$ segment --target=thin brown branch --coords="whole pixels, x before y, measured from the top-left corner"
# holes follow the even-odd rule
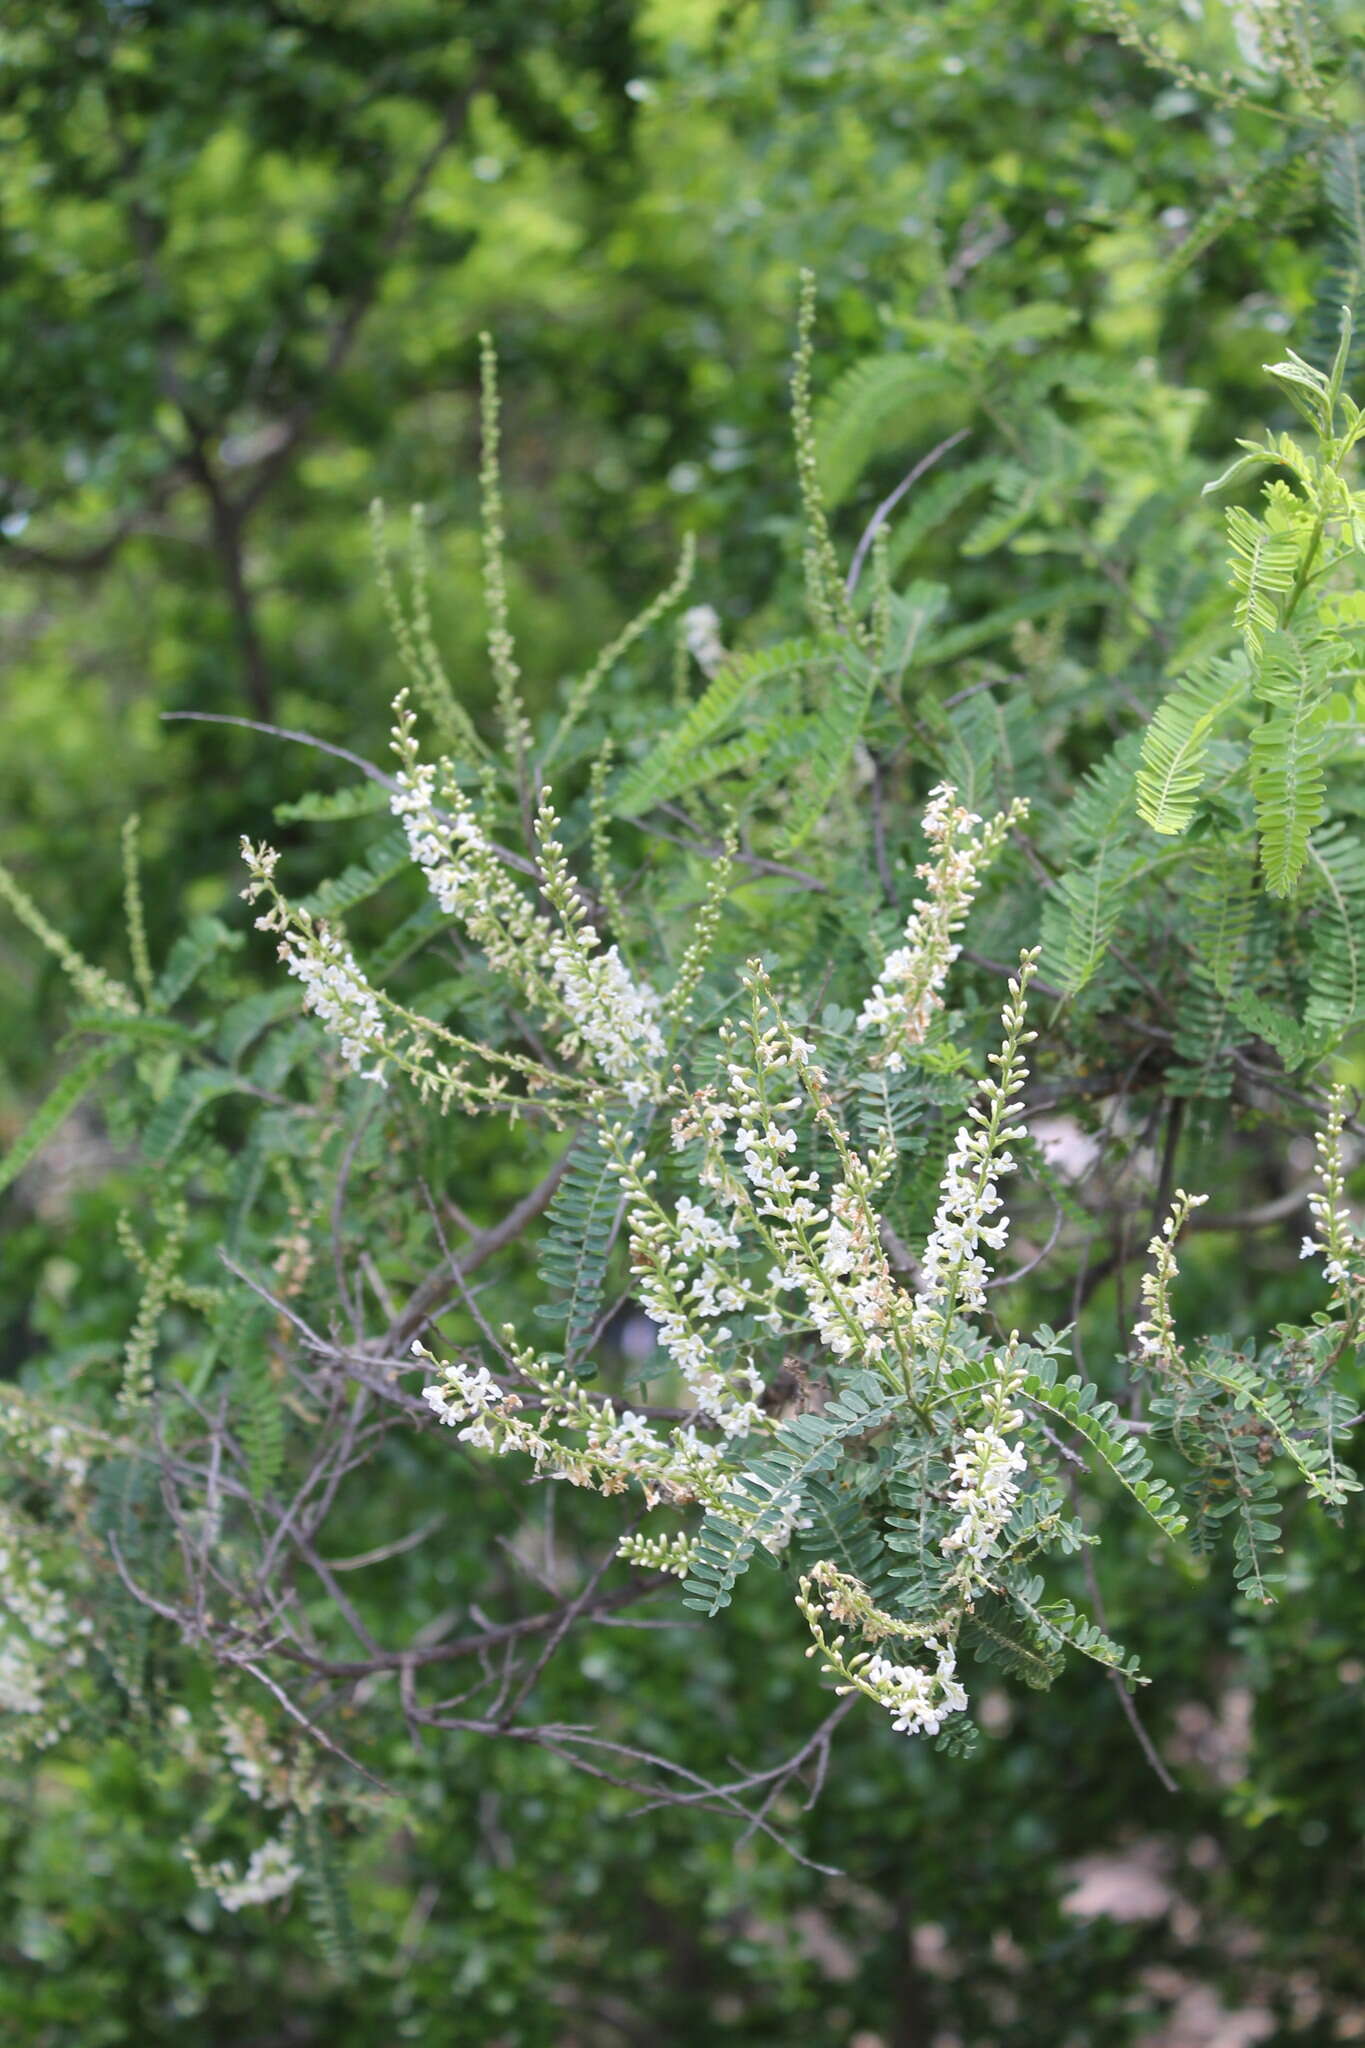
[[[467,1244],[452,1253],[414,1289],[399,1314],[375,1346],[383,1352],[404,1351],[431,1316],[449,1298],[453,1269],[464,1280],[496,1253],[519,1238],[529,1225],[547,1209],[567,1170],[572,1148],[572,1139],[562,1155],[540,1182],[496,1223],[476,1233]]]
[[[855,549],[846,581],[846,595],[851,598],[856,591],[867,554],[882,526],[911,488],[953,448],[966,438],[969,430],[962,427],[920,458],[901,482],[876,508],[866,526]]]

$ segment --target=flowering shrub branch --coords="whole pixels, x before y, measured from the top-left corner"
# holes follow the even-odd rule
[[[422,555],[409,624],[385,561],[382,582],[412,686],[394,704],[395,769],[315,814],[359,816],[387,790],[396,916],[345,890],[292,901],[270,844],[243,839],[247,898],[303,1004],[254,993],[189,1026],[165,1014],[193,983],[198,955],[155,973],[128,834],[129,988],[78,957],[4,874],[0,889],[89,1006],[97,1067],[131,1049],[156,1179],[154,1251],[126,1220],[117,1234],[141,1288],[111,1385],[80,1384],[84,1414],[0,1410],[0,1454],[22,1477],[24,1507],[5,1513],[0,1682],[9,1754],[55,1741],[103,1683],[134,1705],[206,1797],[185,1861],[226,1913],[328,1889],[321,1804],[359,1824],[363,1798],[389,1798],[396,1730],[522,1740],[641,1797],[700,1803],[771,1835],[775,1791],[824,1763],[843,1715],[875,1703],[896,1735],[968,1749],[979,1666],[1042,1688],[1077,1654],[1127,1694],[1144,1679],[1073,1567],[1122,1515],[1142,1515],[1191,1572],[1226,1533],[1245,1596],[1273,1599],[1283,1504],[1297,1492],[1340,1515],[1357,1485],[1346,1461],[1365,1262],[1348,1191],[1356,1126],[1344,1090],[1316,1087],[1344,977],[1319,964],[1302,1022],[1232,984],[1239,959],[1276,929],[1243,891],[1239,849],[1200,847],[1218,916],[1169,855],[1134,852],[1136,744],[1100,763],[1067,808],[1045,791],[1026,802],[969,711],[977,685],[931,708],[905,696],[907,658],[941,597],[897,592],[881,528],[843,579],[820,497],[806,303],[794,393],[812,636],[741,653],[705,604],[684,611],[674,641],[678,730],[642,761],[647,734],[600,730],[603,683],[688,594],[694,558],[569,689],[559,723],[541,733],[524,705],[503,565],[495,390],[485,366],[485,575],[501,759],[453,696],[432,643]],[[785,1760],[721,1784],[541,1709],[541,1680],[565,1637],[648,1602],[719,1616],[764,1564],[784,1577],[837,1702]],[[1178,1243],[1206,1197],[1173,1188],[1191,1098],[1221,1108],[1230,1094],[1244,1117],[1296,1117],[1319,1131],[1305,1258],[1322,1262],[1326,1295],[1262,1340],[1181,1333]],[[477,1598],[399,1641],[383,1595],[351,1591],[371,1571],[426,1573],[440,1530],[405,1509],[415,1460],[448,1492],[457,1463],[474,1512],[510,1493],[525,1521],[500,1548],[543,1592],[495,1620]],[[1133,1257],[1128,1221],[1139,1200],[1159,1217],[1132,1332],[1123,1302],[1111,1400],[1085,1369],[1095,1291]],[[525,1179],[499,1214],[496,1170],[466,1215],[444,1170],[474,1117],[515,1124]],[[1181,830],[1192,742],[1174,711],[1145,750],[1136,803]],[[550,1504],[575,1488],[621,1504],[607,1546],[561,1571]],[[1339,838],[1307,843],[1314,948],[1356,883]],[[173,1714],[156,1690],[173,1654],[213,1666],[215,1720]],[[1132,962],[1118,951],[1110,883],[1116,872],[1146,876]],[[907,732],[935,766],[903,768],[903,813],[889,852],[882,792]],[[257,1121],[239,1160],[197,1121],[220,1096]],[[1189,944],[1204,949],[1174,1009],[1156,980]],[[1048,1159],[1045,1119],[1094,1150],[1074,1171]],[[130,1627],[90,1628],[94,1585],[107,1609],[156,1632],[156,1661]],[[1215,674],[1185,688],[1196,742],[1212,715]],[[359,1547],[347,1524],[360,1485],[382,1529]],[[254,1844],[219,1829],[230,1798],[258,1822]],[[209,1245],[200,1216],[205,1185],[232,1220]],[[1241,608],[1258,631],[1288,594],[1275,587]],[[1074,831],[1087,854],[1060,875],[1050,859]],[[1230,1016],[1260,1036],[1224,1042]],[[750,731],[752,695],[775,697]]]

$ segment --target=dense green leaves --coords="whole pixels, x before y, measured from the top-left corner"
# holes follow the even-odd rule
[[[747,1474],[703,1520],[694,1547],[684,1597],[688,1605],[712,1616],[729,1605],[736,1582],[748,1567],[758,1545],[778,1546],[800,1512],[806,1484],[831,1472],[850,1438],[866,1436],[893,1414],[897,1402],[871,1374],[850,1375],[820,1415],[801,1415],[781,1425],[774,1447],[755,1459]]]
[[[1145,733],[1137,779],[1137,801],[1141,816],[1157,833],[1176,834],[1186,831],[1193,818],[1204,782],[1209,745],[1220,719],[1245,698],[1248,685],[1245,667],[1234,659],[1207,664],[1196,670],[1159,704]]]
[[[8,1186],[38,1154],[101,1076],[121,1056],[123,1048],[117,1044],[108,1044],[92,1049],[62,1077],[0,1160],[0,1188]]]
[[[1113,1403],[1102,1398],[1094,1387],[1075,1375],[1061,1380],[1051,1359],[1026,1373],[1022,1389],[1026,1398],[1076,1432],[1169,1539],[1181,1535],[1186,1519],[1177,1506],[1169,1484],[1152,1476],[1151,1464],[1139,1438],[1127,1431]]]
[[[538,1272],[551,1297],[539,1307],[546,1323],[563,1325],[563,1357],[573,1368],[581,1368],[591,1341],[608,1313],[607,1269],[623,1210],[620,1186],[594,1123],[573,1136],[562,1175],[547,1211],[547,1229],[538,1251]]]

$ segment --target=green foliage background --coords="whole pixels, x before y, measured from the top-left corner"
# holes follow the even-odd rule
[[[926,685],[944,695],[1006,659],[1076,684],[1085,661],[1148,716],[1162,689],[1129,624],[1066,627],[1069,584],[1144,573],[1159,552],[1108,538],[1105,513],[1131,493],[1171,541],[1136,601],[1161,613],[1175,574],[1222,561],[1217,525],[1176,519],[1270,406],[1260,368],[1289,342],[1311,351],[1361,280],[1342,230],[1360,99],[1345,16],[1334,139],[1324,143],[1286,85],[1234,105],[1158,70],[1075,0],[720,5],[717,0],[281,6],[262,0],[114,7],[59,0],[0,26],[4,265],[0,358],[10,428],[0,489],[3,541],[0,855],[90,959],[125,974],[116,845],[125,815],[141,812],[153,946],[197,914],[244,933],[235,838],[331,776],[308,751],[239,728],[162,722],[168,711],[262,719],[377,756],[399,672],[367,551],[366,501],[426,505],[436,632],[462,703],[487,711],[476,519],[478,332],[499,337],[515,620],[538,715],[699,538],[699,587],[740,642],[785,624],[800,573],[784,382],[799,267],[821,279],[818,386],[867,403],[824,454],[841,534],[853,539],[914,456],[961,426],[965,460],[1001,454],[1002,418],[1024,419],[1041,358],[1084,353],[1090,398],[1070,392],[1075,437],[1028,516],[1059,542],[1010,564],[1030,606],[981,640],[1000,574],[978,497],[923,541],[914,574],[951,583],[955,642]],[[1280,1606],[1251,1613],[1219,1561],[1152,1609],[1144,1532],[1117,1524],[1103,1555],[1109,1621],[1143,1653],[1152,1734],[1178,1768],[1179,1795],[1161,1790],[1110,1693],[1079,1672],[1049,1694],[994,1690],[982,1750],[959,1763],[854,1716],[819,1804],[780,1816],[831,1879],[701,1813],[629,1814],[630,1800],[530,1749],[452,1739],[381,1760],[402,1802],[331,1833],[354,1932],[340,1940],[327,1896],[227,1919],[198,1893],[178,1851],[198,1794],[186,1770],[135,1731],[77,1736],[4,1786],[0,2023],[34,2044],[423,2041],[533,2048],[616,2041],[1047,2044],[1147,2039],[1187,1985],[1272,2013],[1275,2039],[1326,2042],[1360,2035],[1362,1594],[1357,1528],[1291,1521]],[[785,1596],[756,1575],[720,1624],[585,1635],[544,1676],[546,1717],[592,1718],[718,1775],[800,1715],[798,1629]],[[138,1302],[113,1218],[145,1195],[116,1116],[68,1124],[56,1152],[9,1191],[0,1265],[0,1346],[12,1378],[112,1370]],[[393,1572],[388,1596],[414,1610],[526,1597],[494,1546],[523,1527],[515,1481],[421,1445],[410,1454],[411,1519],[446,1516],[439,1568]],[[9,921],[0,927],[0,1139],[15,1136],[47,1079],[68,1006],[46,957]],[[1303,1309],[1291,1244],[1258,1236],[1235,1274],[1221,1239],[1189,1254],[1192,1316],[1259,1327]],[[1139,1842],[1172,1896],[1140,1920],[1068,1912],[1080,1860],[1127,1854]],[[450,1198],[489,1221],[525,1190],[493,1127],[441,1162]],[[1213,7],[1147,14],[1169,50],[1215,73],[1237,58],[1231,18]],[[642,658],[612,678],[616,712],[645,734],[668,715],[668,684]],[[255,936],[208,968],[210,1011],[274,983]],[[299,887],[337,869],[341,827],[281,827]],[[1073,780],[1113,725],[1111,700],[1080,706]],[[1251,1146],[1230,1156],[1220,1207],[1260,1196]],[[911,376],[932,321],[952,371]],[[571,1540],[605,1535],[611,1504],[587,1504]],[[217,1222],[196,1211],[190,1244],[209,1269]]]

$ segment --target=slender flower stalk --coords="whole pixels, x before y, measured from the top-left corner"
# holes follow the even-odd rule
[[[812,1576],[802,1576],[797,1603],[814,1637],[806,1656],[820,1656],[822,1671],[838,1680],[834,1691],[842,1697],[855,1690],[886,1708],[897,1733],[938,1735],[947,1719],[966,1710],[969,1697],[957,1677],[955,1642],[928,1632],[905,1630],[905,1634],[916,1634],[933,1662],[932,1670],[894,1662],[879,1651],[845,1654],[846,1636],[828,1634],[825,1624],[831,1612],[830,1597],[816,1598]]]
[[[455,1360],[442,1365],[417,1341],[412,1353],[436,1375],[421,1391],[438,1422],[455,1429],[459,1439],[500,1456],[518,1452],[528,1456],[540,1474],[609,1495],[623,1492],[632,1482],[642,1489],[648,1506],[694,1502],[716,1505],[724,1488],[720,1447],[701,1439],[691,1423],[661,1435],[644,1415],[590,1394],[572,1375],[542,1364],[529,1349],[512,1351],[512,1368],[527,1390],[525,1395],[499,1382],[486,1367]]]
[[[457,700],[435,642],[429,607],[429,571],[424,508],[420,503],[410,506],[409,555],[413,615],[410,620],[397,588],[388,544],[384,503],[377,496],[370,505],[371,551],[378,588],[400,658],[419,701],[446,745],[473,759],[486,752],[466,709]]]
[[[674,984],[665,1001],[663,1015],[674,1036],[687,1020],[716,940],[722,911],[731,880],[739,836],[732,822],[725,830],[720,853],[712,862],[703,898],[696,915],[691,936],[678,967]]]
[[[1141,1280],[1140,1291],[1144,1314],[1133,1330],[1140,1359],[1147,1365],[1171,1377],[1184,1379],[1189,1372],[1175,1328],[1171,1290],[1180,1270],[1173,1250],[1191,1212],[1208,1201],[1207,1195],[1191,1196],[1182,1189],[1175,1192],[1173,1203],[1159,1234],[1151,1239],[1147,1250],[1154,1264]]]
[[[886,957],[879,977],[858,1018],[858,1031],[878,1033],[883,1041],[876,1059],[891,1072],[904,1068],[906,1050],[923,1042],[936,1013],[943,1008],[942,988],[961,949],[953,936],[963,925],[986,872],[1012,826],[1027,814],[1027,804],[1020,799],[987,823],[958,803],[954,786],[944,783],[934,788],[921,825],[933,855],[915,871],[926,886],[925,895],[914,902],[901,945]]]
[[[154,985],[147,937],[139,852],[140,817],[135,813],[126,818],[122,834],[125,922],[135,981],[144,1009],[151,1010],[154,1000]]]
[[[969,1598],[1011,1517],[1020,1492],[1019,1477],[1028,1467],[1024,1447],[1008,1438],[1023,1423],[1023,1412],[1013,1404],[1023,1376],[1015,1362],[1018,1346],[1016,1332],[1000,1362],[1000,1369],[989,1396],[985,1425],[965,1430],[950,1463],[949,1505],[960,1518],[941,1543],[943,1553],[960,1557],[957,1580],[964,1597]]]
[[[996,1183],[1016,1167],[1006,1142],[1021,1109],[1017,1101],[1028,1071],[1022,1050],[1037,1034],[1025,1029],[1028,987],[1036,970],[1038,949],[1025,951],[1001,1014],[1003,1041],[1000,1053],[989,1056],[998,1073],[982,1081],[978,1101],[967,1108],[968,1122],[959,1129],[940,1186],[940,1202],[923,1258],[913,1317],[914,1330],[921,1343],[936,1350],[941,1364],[955,1317],[984,1311],[990,1266],[980,1249],[1002,1250],[1009,1233]]]
[[[589,783],[589,842],[592,860],[591,868],[594,891],[602,907],[608,925],[628,954],[626,909],[617,884],[611,848],[612,813],[608,795],[608,784],[614,753],[612,740],[608,736],[592,764]]]
[[[1309,1197],[1308,1205],[1313,1218],[1315,1236],[1303,1238],[1301,1257],[1320,1257],[1336,1299],[1344,1304],[1365,1297],[1365,1268],[1361,1256],[1362,1247],[1357,1228],[1346,1205],[1346,1173],[1344,1151],[1347,1091],[1341,1084],[1331,1090],[1327,1117],[1316,1138],[1320,1190]]]
[[[813,1565],[808,1576],[810,1583],[819,1589],[819,1600],[826,1616],[842,1627],[856,1628],[866,1641],[875,1643],[891,1637],[918,1642],[942,1631],[939,1623],[923,1626],[908,1623],[878,1607],[865,1585],[854,1576],[840,1569],[826,1559]]]
[[[75,1614],[66,1592],[57,1582],[42,1534],[27,1517],[0,1505],[0,1758],[14,1758],[24,1751],[50,1746],[72,1726],[67,1681],[84,1666],[92,1622]]]
[[[491,334],[480,334],[481,420],[482,451],[480,469],[483,576],[489,660],[495,683],[498,715],[506,749],[514,765],[518,787],[526,795],[526,758],[531,736],[520,689],[521,675],[510,625],[504,549],[505,540],[500,465],[501,416],[496,353]]]
[[[681,600],[690,585],[695,569],[696,550],[694,538],[688,534],[683,540],[678,569],[672,581],[604,648],[590,668],[570,689],[562,716],[540,763],[542,774],[561,750],[606,678],[633,646]],[[689,612],[683,615],[685,621],[694,615]]]
[[[818,632],[841,632],[856,644],[867,644],[868,634],[853,610],[831,536],[821,480],[812,398],[817,286],[813,272],[801,271],[797,339],[790,384],[794,451],[807,537],[803,556],[807,609]]]
[[[0,864],[0,899],[8,903],[18,918],[62,968],[83,1003],[91,1009],[130,1017],[139,1014],[139,1005],[134,995],[121,983],[84,959],[48,921],[7,868]]]
[[[582,1059],[598,1081],[637,1105],[654,1094],[665,1051],[657,992],[632,977],[615,945],[605,949],[588,919],[557,834],[559,820],[546,790],[536,813],[537,879],[555,918],[548,917],[511,877],[498,857],[451,763],[425,764],[418,757],[412,714],[404,692],[395,704],[394,744],[400,763],[392,809],[404,826],[412,856],[444,914],[457,918],[497,972],[518,983],[529,998],[564,1033],[560,1049],[568,1060]]]

